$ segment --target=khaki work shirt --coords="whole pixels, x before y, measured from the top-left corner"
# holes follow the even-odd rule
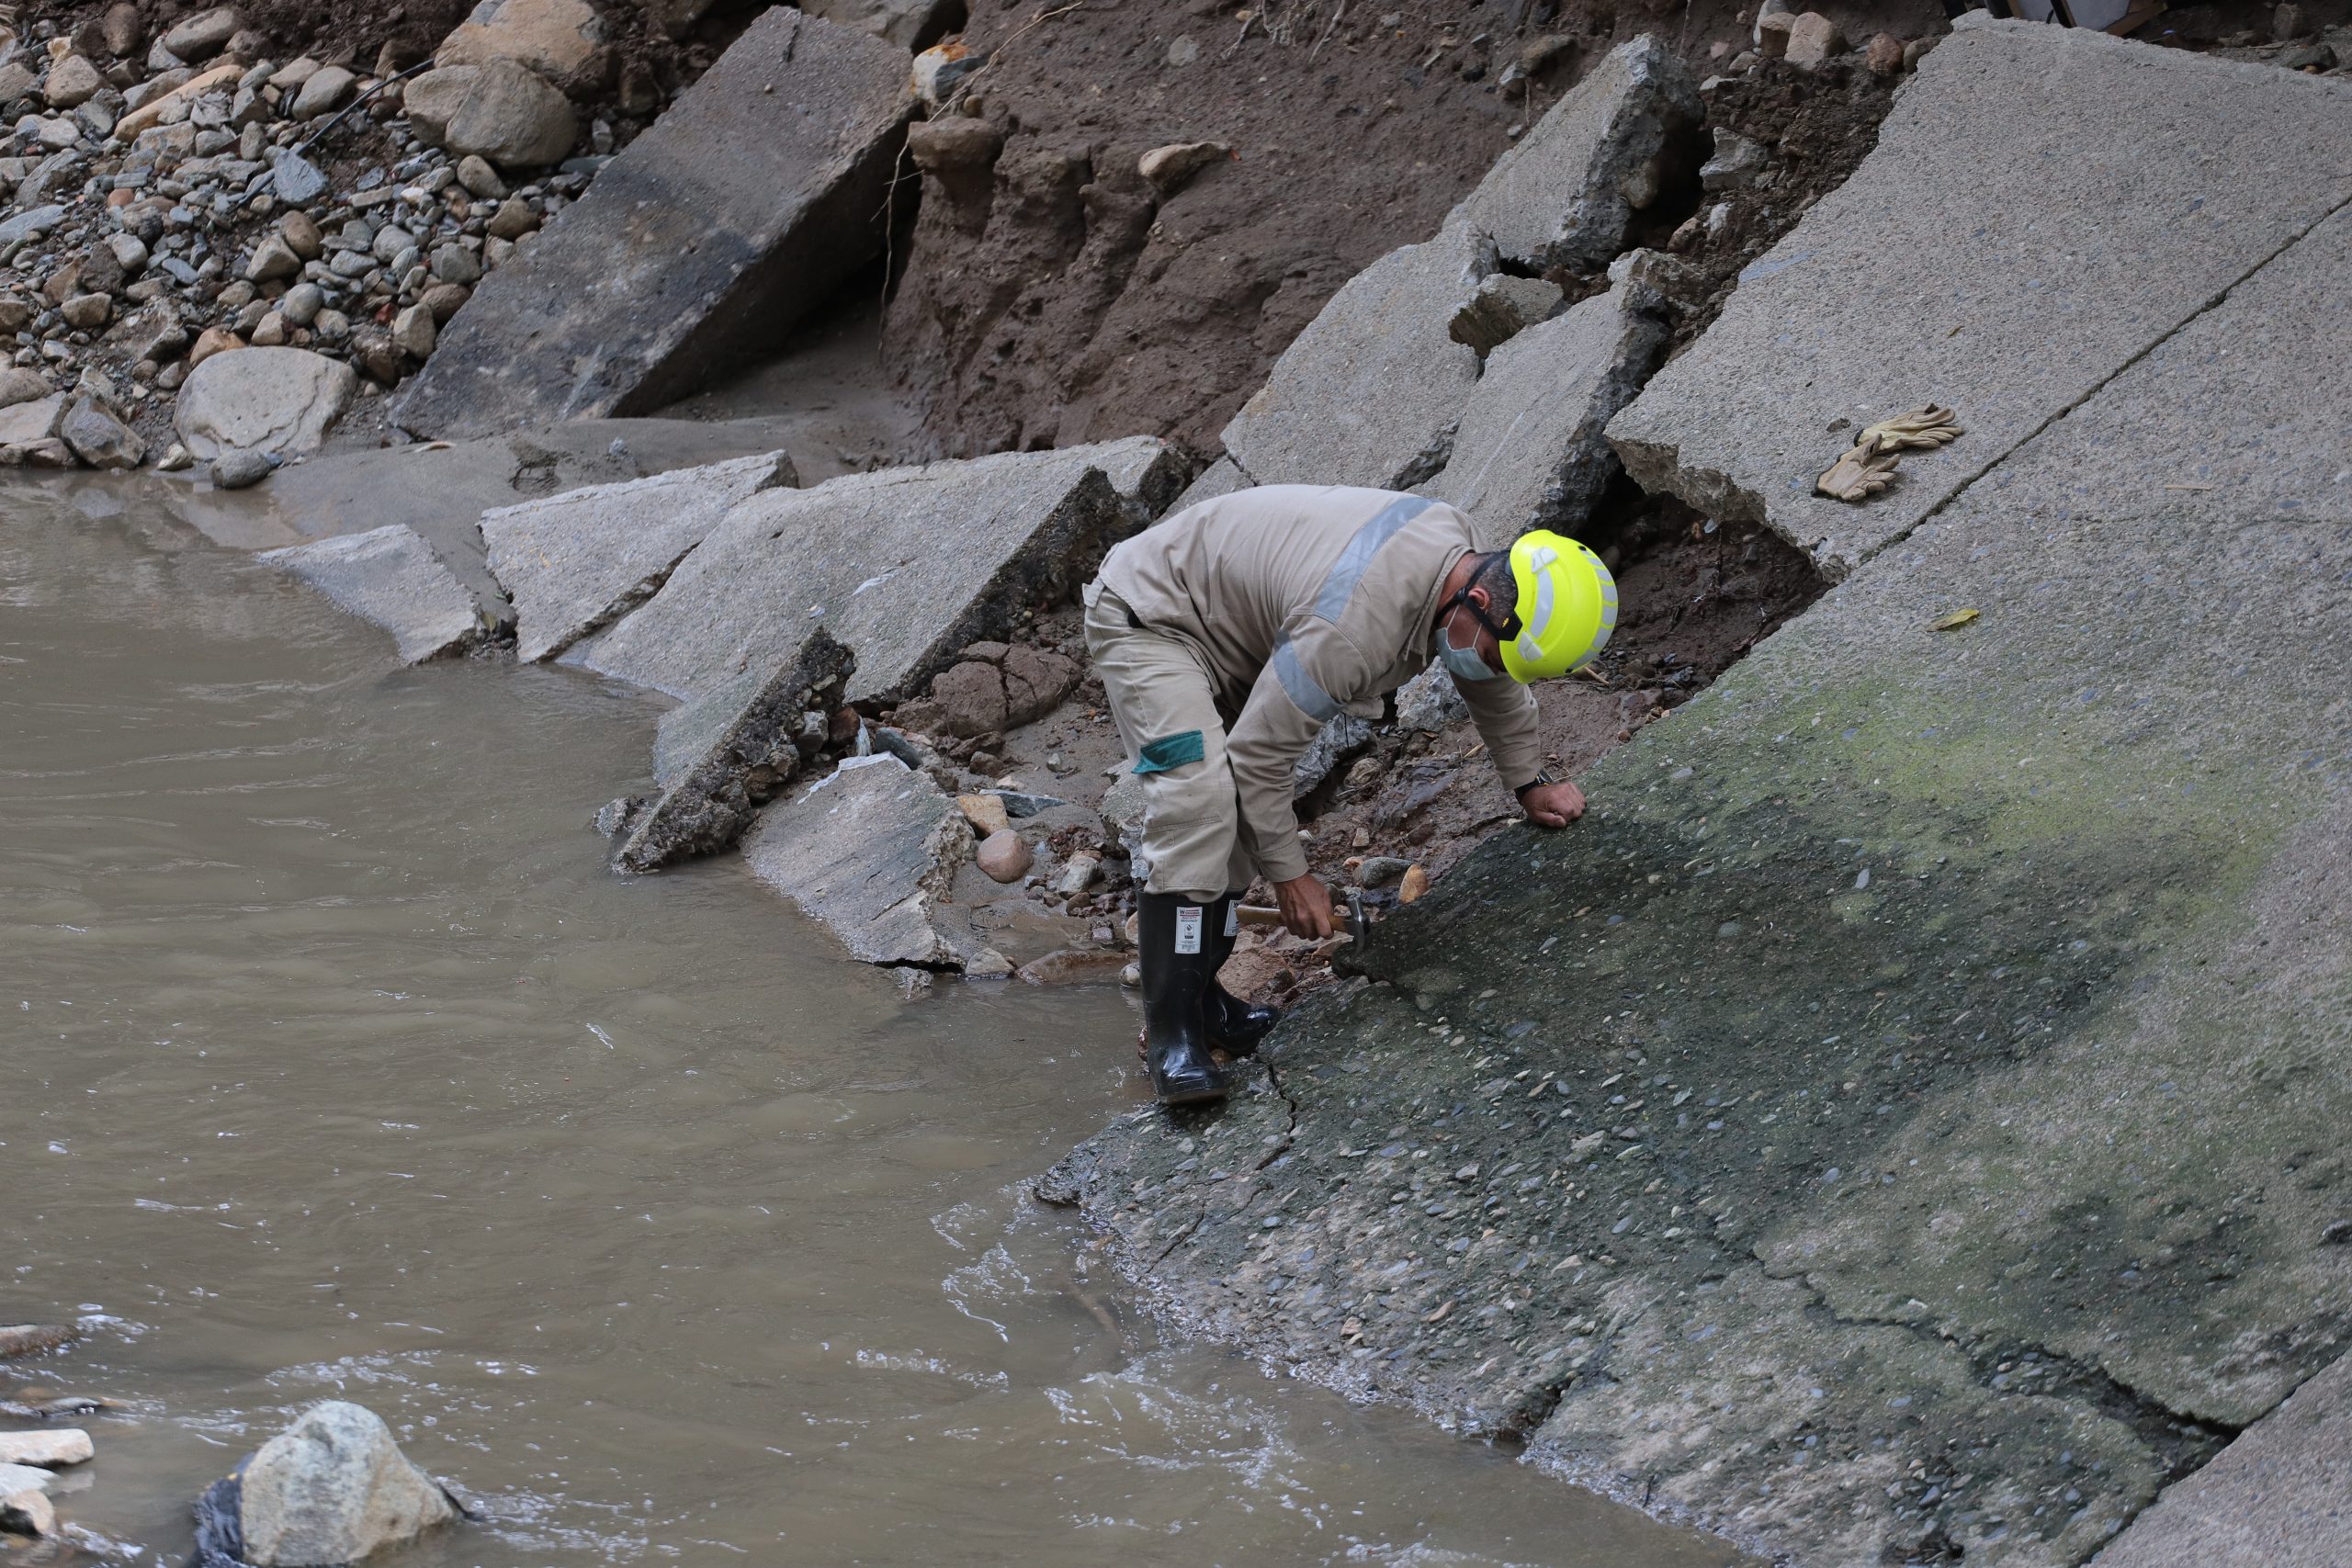
[[[1417,496],[1363,488],[1289,485],[1246,489],[1192,506],[1113,548],[1098,578],[1148,628],[1190,640],[1204,654],[1226,725],[1243,842],[1262,872],[1276,882],[1306,874],[1291,793],[1295,765],[1324,725],[1342,712],[1377,720],[1386,695],[1431,664],[1441,588],[1456,562],[1475,547],[1471,523],[1454,507]],[[1505,785],[1516,789],[1541,773],[1536,705],[1531,691],[1505,676],[1457,683]]]

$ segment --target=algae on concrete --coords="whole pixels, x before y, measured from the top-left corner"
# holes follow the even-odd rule
[[[2352,502],[2340,432],[2352,425],[2346,212],[2320,224],[2155,342],[1687,705],[1586,775],[1593,813],[1565,834],[1505,829],[1379,932],[1357,962],[1368,978],[1301,1011],[1269,1043],[1267,1073],[1221,1113],[1131,1116],[1073,1156],[1041,1190],[1081,1203],[1175,1314],[1335,1386],[1410,1401],[1464,1430],[1522,1433],[1532,1463],[1797,1560],[2075,1564],[2352,1342],[2352,1261],[2340,1130],[2352,1116]]]

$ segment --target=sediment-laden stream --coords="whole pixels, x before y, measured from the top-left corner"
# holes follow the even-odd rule
[[[1361,1410],[1209,1348],[1164,1340],[1125,1301],[1070,1221],[1028,1204],[1018,1184],[1137,1095],[1119,993],[953,986],[912,1007],[729,863],[635,882],[607,874],[586,817],[645,772],[650,701],[570,672],[477,662],[395,671],[381,638],[287,581],[103,490],[69,499],[19,483],[0,508],[0,1321],[79,1319],[86,1337],[67,1356],[0,1370],[0,1393],[34,1384],[120,1402],[90,1422],[99,1458],[61,1483],[61,1514],[87,1531],[179,1561],[190,1496],[309,1402],[339,1394],[382,1413],[418,1462],[456,1483],[484,1517],[401,1555],[406,1564],[1411,1562],[1667,1566],[1729,1557],[1391,1412]]]

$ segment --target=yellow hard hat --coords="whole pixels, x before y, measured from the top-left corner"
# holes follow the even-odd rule
[[[1510,558],[1518,595],[1516,615],[1521,628],[1516,637],[1499,640],[1505,673],[1521,683],[1564,675],[1596,657],[1608,643],[1618,616],[1618,592],[1612,576],[1594,553],[1578,542],[1549,530],[1533,530],[1521,536],[1510,548]]]

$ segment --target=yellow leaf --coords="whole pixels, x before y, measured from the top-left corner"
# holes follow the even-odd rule
[[[1963,608],[1946,614],[1930,623],[1930,629],[1940,631],[1951,630],[1966,625],[1977,619],[1981,613],[1975,608]]]

